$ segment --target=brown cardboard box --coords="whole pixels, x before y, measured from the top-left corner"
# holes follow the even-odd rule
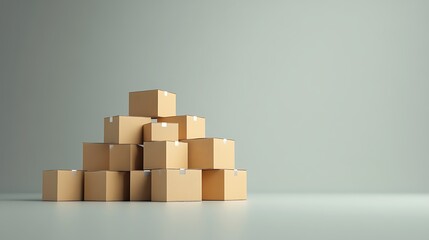
[[[130,194],[130,176],[129,172],[107,171],[94,171],[92,172],[85,172],[84,185],[84,197],[85,201],[120,201],[129,200]]]
[[[151,118],[144,117],[122,116],[115,116],[111,117],[106,117],[104,120],[104,143],[129,144],[143,144],[143,125],[151,122]]]
[[[175,141],[162,141],[158,142],[144,142],[144,169],[160,169],[171,168],[175,169],[182,168],[188,168],[188,147],[187,143]]]
[[[109,170],[116,171],[121,171],[142,170],[143,168],[143,146],[130,144],[112,144],[109,146],[110,150]]]
[[[176,94],[165,91],[159,90],[146,90],[148,91],[130,92],[129,95],[129,116],[139,116],[150,117],[157,118],[155,117],[176,116]]]
[[[158,122],[178,123],[179,125],[179,139],[181,140],[186,139],[205,138],[205,118],[194,116],[183,115],[183,116],[162,117],[158,118]]]
[[[150,201],[151,199],[151,174],[150,170],[146,170],[142,171],[131,171],[130,174],[130,201]]]
[[[155,141],[177,141],[178,139],[178,132],[179,132],[177,123],[173,123],[157,122],[158,123],[153,123],[145,124],[143,128],[143,133],[144,137],[143,138],[144,142]]]
[[[110,170],[118,171],[143,170],[143,147],[138,145],[132,144],[116,144],[94,143],[83,143],[83,169],[89,171]]]
[[[151,189],[151,193],[152,201],[202,201],[202,177],[201,170],[181,169],[158,169],[156,170],[152,170]]]
[[[202,175],[202,200],[243,200],[247,199],[247,170],[227,170],[203,170]]]
[[[205,138],[201,139],[184,140],[182,141],[188,143],[188,162],[189,168],[194,169],[234,169],[235,165],[235,142],[231,140],[216,138]]]
[[[79,201],[83,200],[84,175],[83,171],[77,170],[44,170],[43,173],[43,188],[42,199],[46,201]]]

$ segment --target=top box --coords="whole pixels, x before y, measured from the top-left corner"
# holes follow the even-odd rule
[[[176,94],[170,92],[159,90],[146,90],[148,91],[130,92],[129,95],[129,116],[139,116],[155,118],[160,117],[176,116]]]

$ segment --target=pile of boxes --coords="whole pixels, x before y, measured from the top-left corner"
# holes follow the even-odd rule
[[[211,138],[205,138],[205,118],[186,115],[176,116],[176,94],[170,92],[158,90],[150,90],[129,93],[129,116],[120,116],[108,117],[104,119],[104,143],[83,143],[83,170],[47,170],[43,172],[43,200],[52,201],[188,201],[215,200],[245,200],[247,196],[247,170],[235,170],[235,142],[229,139]]]

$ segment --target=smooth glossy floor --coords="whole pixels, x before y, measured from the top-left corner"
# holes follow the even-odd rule
[[[104,239],[172,239],[300,239],[339,239],[343,240],[358,239],[400,239],[429,240],[429,195],[323,195],[257,194],[249,195],[249,201],[231,202],[167,203],[133,202],[42,202],[39,195],[3,194],[0,198],[0,239]]]

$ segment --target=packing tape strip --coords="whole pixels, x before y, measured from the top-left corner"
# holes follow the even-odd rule
[[[227,139],[225,137],[223,140],[224,145],[225,144],[227,143]]]
[[[138,146],[143,147],[144,147],[144,144],[137,144]]]
[[[161,125],[163,127],[167,127],[167,123],[166,122],[162,122]]]
[[[73,169],[71,171],[73,175],[77,174],[77,170]]]
[[[179,141],[175,141],[175,146],[179,146]]]
[[[144,176],[148,176],[151,175],[151,171],[149,170],[143,170],[143,172]]]
[[[193,121],[197,121],[197,116],[193,116]]]
[[[236,169],[234,169],[234,176],[238,176],[238,170]]]
[[[113,117],[109,117],[109,122],[112,123],[113,121]]]
[[[168,92],[166,91],[164,91],[164,96],[168,96]]]
[[[186,169],[182,168],[179,169],[179,174],[182,175],[186,175]]]
[[[112,149],[113,147],[113,145],[111,144],[109,144],[109,149]]]

